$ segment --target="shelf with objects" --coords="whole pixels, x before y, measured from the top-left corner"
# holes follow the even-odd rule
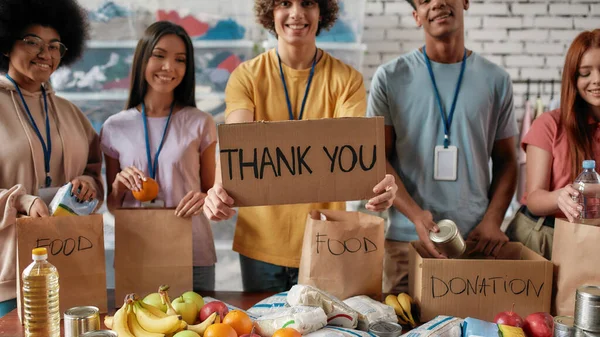
[[[251,58],[255,53],[255,43],[249,39],[249,19],[244,17],[251,8],[245,8],[247,1],[201,1],[191,3],[185,2],[186,9],[171,9],[172,6],[178,6],[181,2],[156,1],[145,3],[139,0],[116,1],[105,1],[98,6],[94,0],[81,0],[82,5],[87,9],[90,23],[90,40],[82,58],[71,66],[58,69],[52,76],[52,84],[58,95],[68,99],[78,106],[90,119],[97,131],[109,116],[123,109],[128,96],[130,80],[129,75],[137,42],[146,28],[155,21],[166,20],[179,24],[187,31],[193,41],[195,64],[197,105],[202,110],[212,114],[217,122],[221,121],[224,108],[224,91],[231,72],[242,62]]]

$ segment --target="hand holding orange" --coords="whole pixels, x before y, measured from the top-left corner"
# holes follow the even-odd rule
[[[141,190],[137,191],[132,191],[134,198],[142,202],[146,202],[154,200],[158,195],[159,190],[159,186],[157,182],[153,179],[147,176],[142,182],[142,186]]]

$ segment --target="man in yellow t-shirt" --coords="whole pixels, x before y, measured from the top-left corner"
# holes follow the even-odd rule
[[[366,95],[362,74],[317,47],[316,38],[321,29],[333,26],[338,10],[337,0],[255,0],[255,9],[259,23],[278,37],[277,48],[268,51],[240,65],[231,75],[226,88],[226,123],[327,118],[364,116],[366,109]],[[246,207],[239,210],[233,246],[234,251],[239,251],[244,291],[284,291],[296,284],[306,218],[310,209],[345,209],[345,202]],[[236,212],[231,208],[233,200],[222,187],[219,173],[216,183],[209,191],[204,203],[204,212],[210,220],[230,219]],[[377,196],[368,201],[367,208],[374,211],[382,211],[390,207],[397,188],[393,177],[388,175],[373,189]]]

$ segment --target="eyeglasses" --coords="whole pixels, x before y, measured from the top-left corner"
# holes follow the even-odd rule
[[[25,44],[25,47],[28,52],[32,54],[37,55],[43,52],[47,45],[48,46],[48,50],[52,58],[62,58],[65,54],[67,50],[66,46],[62,43],[58,41],[54,41],[49,43],[45,43],[42,39],[36,36],[27,36],[21,39]]]

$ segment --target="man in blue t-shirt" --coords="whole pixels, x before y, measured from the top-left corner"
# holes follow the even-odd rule
[[[419,27],[423,27],[425,34],[425,46],[397,58],[379,67],[372,80],[367,115],[385,117],[385,139],[389,173],[396,174],[399,188],[393,206],[390,210],[390,226],[386,234],[384,269],[384,292],[397,293],[408,289],[408,243],[419,239],[432,257],[442,257],[429,238],[430,231],[438,232],[437,222],[443,219],[454,220],[462,236],[475,243],[473,251],[495,256],[508,239],[500,229],[506,210],[515,192],[517,169],[515,137],[518,133],[513,110],[513,97],[511,80],[506,71],[476,53],[465,48],[463,13],[469,6],[469,0],[412,0],[414,18]]]

